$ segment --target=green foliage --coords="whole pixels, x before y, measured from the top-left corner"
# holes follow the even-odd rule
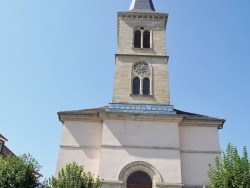
[[[83,166],[79,166],[77,163],[73,162],[66,165],[66,167],[61,169],[61,170],[58,174],[58,178],[53,177],[53,175],[51,179],[49,179],[48,185],[44,185],[44,188],[50,187],[53,188],[99,188],[101,185],[99,178],[94,178],[94,177],[89,171],[88,173],[84,172],[84,170]]]
[[[39,186],[39,179],[38,181],[39,176],[37,176],[36,172],[40,171],[40,166],[36,160],[30,155],[26,155],[26,154],[19,157],[12,156],[10,155],[6,158],[5,159],[1,157],[0,158],[0,187],[3,188],[35,188]]]
[[[222,157],[221,161],[217,156],[215,159],[215,166],[209,165],[209,169],[208,173],[209,179],[208,186],[211,188],[250,188],[250,162],[248,156],[246,147],[243,148],[243,155],[241,158],[238,154],[237,149],[234,145],[228,144],[226,152],[222,152]]]

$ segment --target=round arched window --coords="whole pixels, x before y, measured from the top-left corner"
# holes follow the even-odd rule
[[[129,176],[127,180],[127,188],[152,188],[152,181],[149,175],[146,173],[142,171],[138,171],[136,172],[135,172],[130,175]]]

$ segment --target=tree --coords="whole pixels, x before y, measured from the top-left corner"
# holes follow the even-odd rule
[[[77,163],[73,162],[66,165],[65,168],[63,168],[59,171],[58,176],[58,178],[53,177],[49,179],[48,184],[49,185],[43,185],[44,188],[50,187],[53,188],[99,188],[101,185],[101,183],[98,177],[96,178],[89,172],[87,173],[85,172],[83,166],[79,166]]]
[[[250,188],[250,163],[246,147],[243,148],[243,153],[242,157],[238,155],[237,149],[234,145],[228,144],[226,151],[222,153],[222,157],[221,161],[217,156],[215,159],[215,166],[209,165],[209,169],[208,174],[209,179],[208,186],[211,188]]]
[[[19,157],[18,157],[10,155],[5,158],[0,157],[0,187],[3,188],[35,188],[39,186],[39,177],[38,171],[39,171],[41,167],[38,163],[32,156],[28,154],[28,155],[25,154]]]

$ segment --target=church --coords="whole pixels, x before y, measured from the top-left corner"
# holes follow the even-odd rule
[[[208,180],[207,173],[209,163],[213,164],[215,156],[220,156],[220,150],[218,130],[222,128],[225,120],[175,109],[170,100],[168,65],[168,57],[166,49],[166,29],[168,14],[156,12],[152,0],[132,0],[129,10],[117,13],[118,52],[115,56],[116,67],[115,72],[112,102],[106,106],[98,108],[58,112],[59,119],[62,123],[62,135],[57,166],[57,172],[68,163],[74,161],[84,166],[85,170],[91,172],[103,180],[103,188],[187,188],[202,188]]]

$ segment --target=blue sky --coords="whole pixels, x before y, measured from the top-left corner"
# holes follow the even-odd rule
[[[57,111],[72,110],[104,106],[111,102],[115,63],[114,58],[117,48],[116,12],[129,10],[130,0],[111,0],[107,1],[87,0],[0,0],[0,133],[9,139],[6,145],[18,155],[25,153],[31,153],[43,167],[41,173],[47,178],[54,174],[57,160],[62,126],[57,117]],[[170,57],[169,64],[171,103],[176,109],[223,118],[227,120],[220,134],[221,149],[224,149],[229,142],[237,146],[240,151],[246,145],[250,151],[250,141],[249,137],[250,127],[249,117],[250,95],[250,1],[244,0],[239,1],[233,0],[190,0],[186,1],[162,0],[154,0],[156,11],[169,13],[169,18],[167,26],[167,52]]]

